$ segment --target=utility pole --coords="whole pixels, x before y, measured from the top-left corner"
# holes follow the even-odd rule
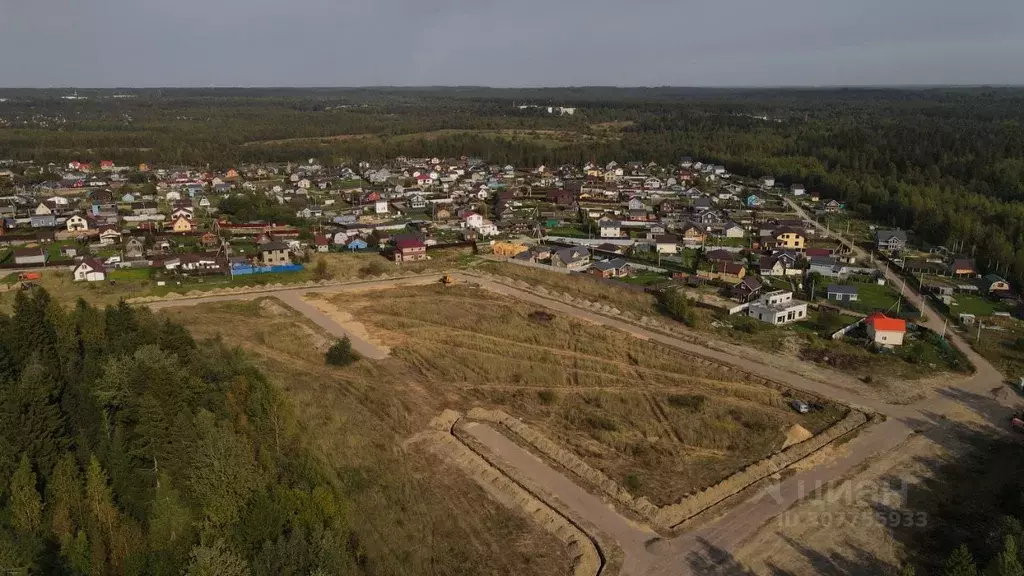
[[[978,325],[978,330],[977,334],[976,343],[980,343],[981,329],[982,329],[983,321],[979,320]]]

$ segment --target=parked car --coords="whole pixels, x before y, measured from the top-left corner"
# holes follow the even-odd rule
[[[808,404],[800,400],[795,399],[790,402],[791,407],[796,411],[801,414],[805,414],[809,412],[810,408]]]

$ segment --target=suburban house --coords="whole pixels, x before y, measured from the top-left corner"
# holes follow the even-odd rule
[[[850,285],[830,284],[827,288],[827,299],[840,302],[850,302],[857,301],[858,297],[856,286]]]
[[[193,231],[193,226],[192,222],[188,219],[184,217],[179,217],[172,222],[171,226],[171,230],[176,233],[187,233]]]
[[[394,261],[397,263],[426,260],[426,245],[420,239],[406,237],[398,239],[395,243],[393,255]]]
[[[618,220],[605,219],[599,220],[600,232],[600,238],[617,238],[621,237],[621,224]]]
[[[24,265],[45,265],[48,260],[48,254],[45,249],[38,247],[36,248],[22,248],[13,250],[15,264]]]
[[[963,278],[964,277],[975,276],[978,274],[976,266],[975,260],[971,258],[959,258],[953,260],[949,267],[949,271],[950,275]]]
[[[984,293],[992,295],[1003,295],[1009,293],[1011,289],[1010,284],[1003,278],[995,274],[988,274],[981,279],[979,288]]]
[[[591,258],[590,252],[586,248],[578,247],[568,247],[556,251],[551,257],[551,266],[558,268],[565,268],[571,270],[581,270],[589,265]]]
[[[770,176],[766,176],[761,178],[759,182],[762,188],[771,188],[775,186],[775,178]]]
[[[683,226],[681,231],[683,242],[689,245],[702,244],[706,239],[706,234],[703,228],[693,223],[688,223]]]
[[[727,261],[715,261],[713,269],[716,274],[723,280],[729,282],[737,282],[746,276],[746,268],[744,264]]]
[[[322,234],[314,234],[314,245],[317,252],[327,252],[329,249],[329,240],[327,236]]]
[[[126,241],[124,246],[123,255],[125,259],[138,259],[144,257],[144,241],[141,237],[133,236]]]
[[[811,257],[809,260],[808,273],[817,273],[827,277],[838,276],[844,274],[843,267],[834,257]]]
[[[86,281],[90,282],[99,281],[104,281],[106,278],[106,271],[103,263],[96,259],[91,257],[86,257],[73,268],[73,275],[74,281]]]
[[[762,294],[756,302],[751,303],[748,309],[748,316],[773,325],[782,325],[806,319],[807,314],[807,303],[794,300],[792,292],[779,290]]]
[[[286,265],[290,263],[290,253],[287,244],[276,241],[272,241],[261,244],[258,248],[260,263],[266,265]]]
[[[65,222],[67,230],[72,232],[79,231],[84,231],[89,229],[89,222],[85,217],[76,214],[69,217]]]
[[[678,251],[679,238],[673,235],[663,235],[661,236],[655,236],[651,244],[655,252],[659,253],[676,254]]]
[[[762,282],[754,276],[746,276],[741,281],[731,288],[730,295],[741,302],[749,302],[759,297],[763,286]]]
[[[758,265],[760,276],[782,276],[786,274],[786,267],[782,259],[772,256],[760,256]]]
[[[763,201],[758,195],[751,194],[745,199],[745,203],[747,207],[754,208],[762,206]]]
[[[881,313],[877,312],[868,316],[865,320],[868,336],[874,343],[889,347],[902,345],[906,331],[906,321],[901,319],[891,318]]]
[[[350,239],[346,245],[344,246],[351,251],[360,250],[366,250],[368,247],[368,243],[361,238],[357,238]]]
[[[629,275],[630,267],[626,261],[620,258],[610,260],[602,261],[592,263],[593,264],[587,272],[593,275],[604,278],[612,278]]]
[[[790,191],[794,196],[802,196],[807,191],[804,185],[799,183],[791,184]]]
[[[804,249],[805,243],[805,236],[803,232],[788,227],[785,227],[774,230],[772,234],[775,239],[777,248],[800,251]]]
[[[734,222],[728,222],[722,226],[722,235],[727,238],[743,238],[745,234],[745,229]]]
[[[821,210],[826,213],[837,213],[843,210],[843,205],[836,200],[831,199],[822,203]]]
[[[875,238],[877,250],[895,251],[899,251],[905,248],[907,241],[906,232],[901,230],[877,230]]]
[[[32,214],[30,217],[30,226],[33,228],[51,228],[56,226],[56,217],[52,214]]]

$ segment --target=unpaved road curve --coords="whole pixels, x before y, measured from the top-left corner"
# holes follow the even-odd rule
[[[865,407],[887,416],[887,421],[864,430],[847,444],[844,455],[825,465],[799,472],[763,490],[722,517],[696,531],[675,538],[642,545],[651,533],[621,517],[610,504],[588,493],[568,478],[490,427],[474,426],[469,432],[490,450],[500,454],[507,463],[544,490],[564,510],[617,539],[625,554],[622,574],[634,576],[676,576],[695,573],[695,566],[707,567],[722,560],[711,549],[727,552],[733,551],[764,524],[823,485],[840,479],[869,457],[895,448],[917,429],[934,424],[945,413],[960,409],[958,393],[985,394],[1002,381],[1000,373],[986,361],[967,347],[962,348],[978,369],[970,379],[950,382],[936,397],[908,406],[895,406],[745,358],[705,347],[480,277],[456,273],[457,278],[480,285],[484,289],[528,302],[704,357],[857,407]],[[301,299],[302,294],[310,292],[333,292],[423,284],[436,281],[437,275],[422,277],[313,288],[282,289],[260,293],[182,299],[149,304],[156,309],[183,305],[274,296],[291,305],[296,301],[300,302],[296,309],[335,335],[347,334],[342,327]],[[369,351],[376,349],[372,344],[353,337],[353,347],[358,340]],[[919,302],[927,313],[931,309]]]
[[[300,313],[338,339],[348,336],[351,342],[353,350],[363,357],[378,360],[386,358],[389,353],[360,336],[345,328],[315,307],[303,300],[302,295],[309,293],[333,293],[374,289],[385,289],[400,286],[421,285],[436,282],[440,276],[436,274],[406,278],[374,281],[319,287],[289,288],[242,294],[216,295],[178,299],[149,303],[150,308],[156,310],[184,306],[192,306],[204,303],[244,300],[252,300],[264,297],[274,297]]]

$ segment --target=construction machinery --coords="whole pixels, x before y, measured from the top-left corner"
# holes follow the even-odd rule
[[[446,274],[441,278],[441,282],[446,286],[451,286],[455,284],[455,280],[453,276],[450,274]]]

